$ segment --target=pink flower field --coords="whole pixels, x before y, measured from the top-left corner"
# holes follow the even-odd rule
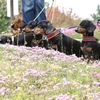
[[[47,50],[44,48],[35,47],[29,48],[31,47],[20,46],[20,47],[7,44],[3,45],[0,45],[0,100],[100,100],[100,61],[96,61],[93,63],[88,64],[84,61],[81,60],[81,58],[77,58],[74,54],[72,55],[66,55],[57,51],[51,50]]]

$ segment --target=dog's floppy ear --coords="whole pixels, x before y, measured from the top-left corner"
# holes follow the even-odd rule
[[[52,30],[53,32],[55,28],[53,27],[52,23],[48,20],[42,20],[42,21],[38,23],[38,27],[39,26],[44,29],[45,29],[45,34],[48,34],[52,32]]]
[[[90,33],[95,32],[93,31],[97,28],[96,27],[93,22],[90,21],[87,28],[87,31]]]
[[[54,31],[55,29],[55,28],[50,21],[47,21],[47,27],[45,33],[46,34],[48,34]]]
[[[54,31],[55,28],[54,27],[49,21],[47,24],[47,26],[45,34],[48,34]]]
[[[47,20],[43,20],[39,22],[38,25],[39,26],[42,28],[47,28],[48,27],[48,23],[49,23],[51,22]]]
[[[89,20],[82,20],[80,24],[78,25],[83,28],[87,28],[89,23]]]
[[[43,20],[41,23],[41,25],[45,28],[47,28],[48,25],[47,24],[51,22],[47,20]]]

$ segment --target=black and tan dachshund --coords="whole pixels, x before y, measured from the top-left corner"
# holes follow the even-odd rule
[[[37,25],[37,22],[35,21],[30,21],[28,24],[23,30],[25,33],[29,33],[34,36],[33,42],[35,46],[43,47],[47,49],[49,49],[48,42],[47,38],[44,36],[40,34],[33,34],[34,32],[34,27],[38,26]]]
[[[78,27],[75,31],[78,33],[82,34],[83,36],[81,50],[82,50],[84,54],[84,58],[87,58],[89,62],[90,59],[95,60],[100,59],[100,52],[99,54],[100,50],[99,52],[100,48],[100,44],[98,43],[97,42],[98,38],[97,40],[94,36],[94,32],[96,28],[96,27],[93,22],[92,22],[88,20],[82,20]]]
[[[24,34],[19,34],[13,37],[12,36],[4,35],[0,36],[0,44],[4,44],[8,43],[13,45],[22,46],[24,46],[22,45],[30,47],[34,46],[33,42],[32,42],[34,38],[33,34],[32,34],[22,33]]]
[[[50,21],[46,20],[41,20],[43,21],[40,21],[34,29],[34,33],[37,34],[45,35],[46,36],[48,40],[50,45],[52,45],[52,48],[58,50],[58,51],[66,53],[68,55],[74,54],[78,57],[80,57],[82,54],[80,47],[81,46],[81,42],[78,41],[69,37],[62,33],[54,27]]]
[[[23,46],[31,47],[35,46],[33,42],[34,38],[35,37],[31,34],[24,33],[20,34],[19,34],[13,37],[13,43],[12,41],[13,45],[21,46],[25,45]]]
[[[0,44],[6,44],[7,43],[12,44],[12,38],[11,37],[6,35],[2,35],[1,37],[0,35]]]

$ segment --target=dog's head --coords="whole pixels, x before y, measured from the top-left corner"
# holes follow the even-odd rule
[[[83,20],[79,25],[77,29],[75,31],[78,33],[80,33],[84,35],[85,36],[94,36],[94,31],[96,28],[96,27],[93,22],[92,22],[88,20]]]
[[[0,36],[0,43],[3,44],[7,43],[12,44],[12,40],[10,36],[2,35],[4,36]]]
[[[24,31],[28,33],[31,33],[33,29],[37,26],[37,22],[35,21],[30,21],[28,24],[23,30]]]
[[[34,29],[34,31],[37,35],[38,34],[46,35],[52,32],[56,29],[52,24],[50,21],[46,20],[41,20],[43,21],[40,21]]]
[[[25,24],[22,19],[18,18],[19,19],[15,19],[13,22],[12,20],[11,27],[14,31],[15,30],[22,29],[25,25]]]

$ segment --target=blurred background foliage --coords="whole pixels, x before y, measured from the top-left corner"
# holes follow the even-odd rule
[[[76,26],[81,22],[79,21],[83,20],[76,15],[78,14],[73,14],[73,9],[69,9],[71,10],[65,12],[63,8],[60,10],[59,11],[58,7],[54,8],[51,9],[55,9],[54,12],[54,17],[53,14],[53,10],[50,11],[51,8],[48,3],[46,10],[47,18],[47,19],[51,21],[52,21],[52,23],[58,28],[63,27],[67,28],[65,27]],[[10,30],[10,24],[11,22],[10,18],[7,17],[7,0],[0,0],[0,33],[2,33],[2,32]],[[100,4],[99,6],[98,4],[96,13],[91,14],[92,19],[94,19],[91,21],[97,21],[98,19],[99,17],[100,19]],[[20,17],[22,16],[22,12],[21,7],[22,9],[21,5],[22,7],[21,3],[21,0],[19,0],[19,14],[18,16],[14,16],[15,18]]]
[[[100,20],[100,5],[98,5],[97,8],[96,13],[90,14],[90,15],[92,18],[94,22],[98,20],[99,18]]]
[[[8,27],[9,29],[10,22],[10,18],[7,17],[7,7],[6,9],[7,3],[6,4],[7,0],[0,0],[0,33],[4,31],[7,31]]]

